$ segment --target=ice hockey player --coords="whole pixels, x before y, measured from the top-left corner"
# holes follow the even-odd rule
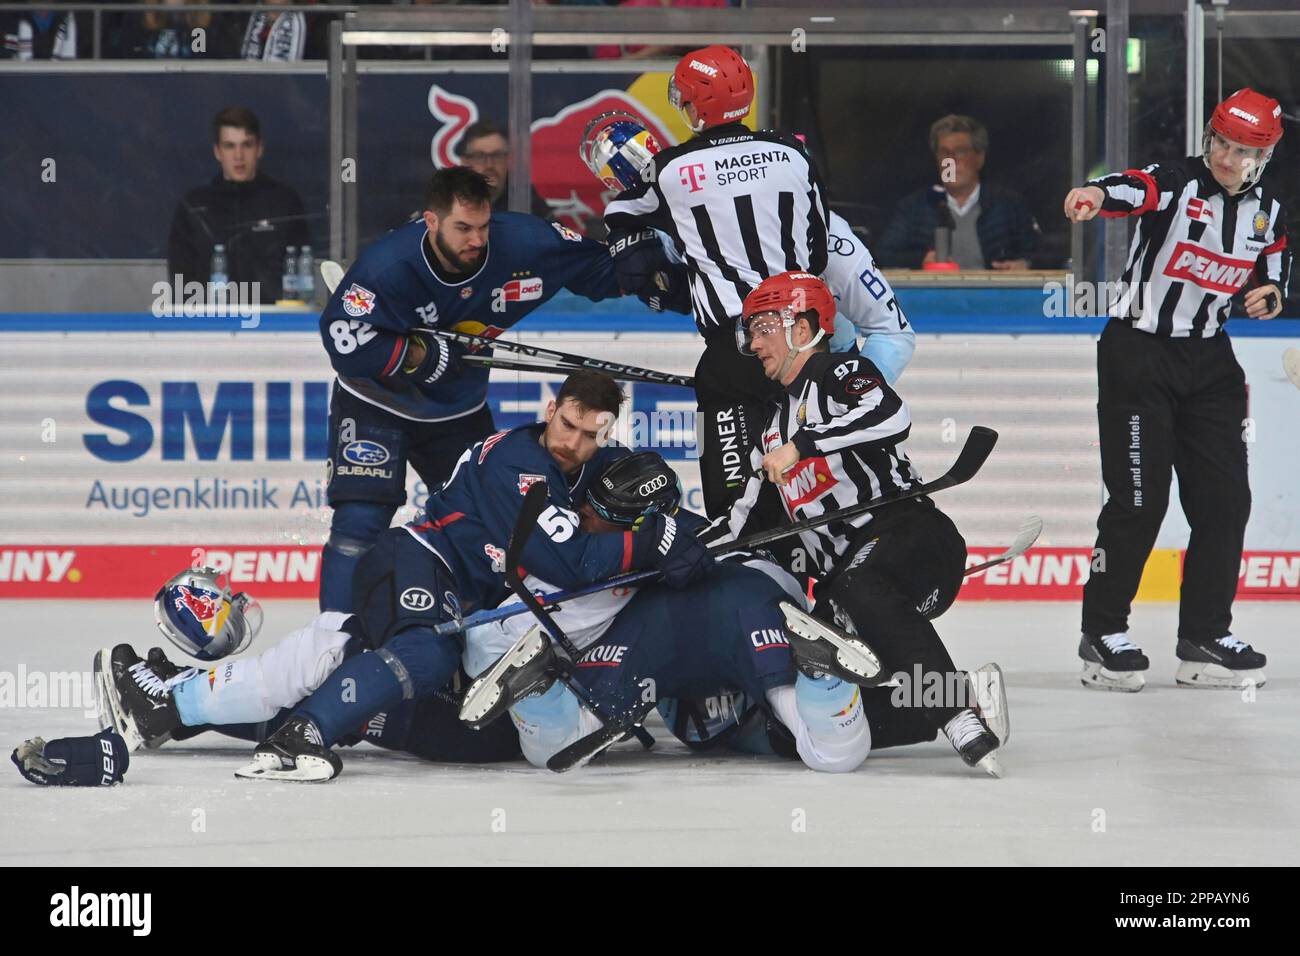
[[[657,228],[670,236],[689,273],[694,315],[706,345],[695,372],[697,403],[702,422],[701,472],[706,510],[711,518],[722,512],[744,482],[743,458],[761,430],[765,403],[779,393],[752,358],[736,353],[731,336],[745,297],[765,277],[796,268],[820,275],[826,268],[828,252],[828,205],[816,170],[799,140],[776,131],[752,132],[741,123],[752,107],[755,88],[751,68],[737,52],[723,45],[690,51],[679,60],[669,82],[668,100],[682,112],[695,137],[653,155],[653,173],[609,203],[604,211],[612,248]],[[766,498],[761,507],[772,507],[775,521],[780,509]]]
[[[751,477],[730,511],[700,536],[710,545],[732,540],[754,530],[752,508],[765,478],[779,487],[787,521],[819,516],[910,488],[922,479],[900,446],[910,431],[909,409],[868,358],[830,353],[826,341],[832,333],[835,303],[824,282],[808,273],[786,272],[765,280],[747,296],[736,330],[737,347],[758,357],[765,373],[784,388],[785,396],[750,456]],[[953,690],[937,702],[914,691],[928,719],[945,733],[966,762],[997,775],[997,737],[964,698],[965,683],[930,621],[948,608],[961,586],[966,552],[964,540],[949,518],[925,497],[900,502],[843,522],[833,522],[799,535],[819,572],[817,616],[857,635],[878,653],[889,673],[922,674],[923,679]]]
[[[656,514],[636,532],[591,535],[581,531],[574,503],[581,500],[585,483],[625,450],[602,444],[624,398],[610,377],[586,370],[570,374],[547,409],[546,422],[489,435],[462,455],[446,484],[429,498],[424,520],[385,533],[359,566],[354,582],[354,604],[373,654],[358,654],[344,661],[254,755],[253,763],[240,774],[255,778],[329,780],[341,770],[341,760],[328,748],[366,721],[404,701],[436,693],[452,679],[460,656],[459,641],[433,632],[432,626],[499,602],[510,592],[504,580],[505,552],[526,491],[538,481],[547,484],[550,504],[537,521],[541,533],[533,534],[521,557],[527,571],[561,587],[577,587],[632,569],[660,569],[669,586],[682,586],[709,571],[713,559],[693,535],[679,534],[671,517]]]
[[[1271,319],[1282,311],[1292,261],[1286,234],[1287,213],[1278,195],[1260,179],[1283,133],[1279,101],[1245,88],[1217,105],[1203,133],[1202,155],[1103,176],[1068,192],[1064,214],[1074,222],[1099,216],[1136,216],[1137,226],[1120,288],[1098,346],[1098,411],[1103,479],[1109,496],[1099,516],[1095,553],[1105,555],[1104,570],[1094,570],[1084,588],[1080,645],[1084,687],[1140,692],[1149,661],[1128,633],[1131,605],[1168,505],[1172,470],[1177,469],[1180,500],[1192,532],[1183,566],[1177,648],[1176,684],[1189,687],[1263,686],[1266,657],[1231,633],[1232,611],[1251,500],[1242,424],[1248,417],[1245,377],[1225,330],[1233,297],[1244,290],[1243,307],[1252,319]]]
[[[322,555],[320,605],[323,610],[353,611],[351,581],[359,556],[376,542],[406,498],[406,468],[409,461],[431,492],[444,481],[465,448],[493,432],[493,421],[486,404],[488,369],[459,362],[464,350],[458,345],[418,330],[449,329],[496,337],[564,289],[597,301],[621,295],[608,248],[554,223],[512,212],[491,213],[489,185],[481,175],[461,166],[437,171],[430,181],[422,218],[395,230],[362,252],[332,294],[320,318],[321,337],[337,377],[331,401],[327,495],[333,514],[330,536]]]
[[[677,591],[652,585],[629,592],[567,601],[553,614],[580,652],[572,676],[592,697],[597,709],[586,707],[566,683],[556,679],[558,653],[531,617],[521,616],[471,631],[467,636],[466,671],[483,673],[466,694],[462,715],[478,727],[508,710],[527,758],[538,767],[584,738],[600,737],[574,765],[584,762],[657,707],[674,735],[696,750],[719,748],[800,758],[810,768],[830,772],[854,771],[874,749],[934,740],[937,731],[921,708],[894,706],[894,688],[855,686],[887,680],[870,649],[850,635],[832,631],[807,615],[805,599],[795,579],[764,556],[736,553],[721,563],[709,577]],[[613,531],[639,519],[642,507],[677,508],[676,478],[657,454],[641,453],[622,459],[589,487],[586,519]],[[972,678],[970,688],[1005,740],[1009,724],[999,670],[990,664]],[[825,672],[845,650],[876,665],[843,677]],[[704,519],[677,511],[684,534]],[[805,639],[786,625],[790,619],[813,638]],[[643,501],[640,491],[657,487],[652,501]]]
[[[836,324],[830,347],[833,352],[857,351],[857,335],[863,335],[861,350],[882,372],[887,382],[894,385],[915,350],[915,335],[887,279],[881,274],[870,251],[854,233],[848,222],[832,210],[829,214],[828,257],[823,278],[836,301]],[[610,113],[594,118],[585,131],[579,155],[601,182],[622,192],[640,185],[643,171],[653,168],[653,158],[661,147],[639,119],[624,113]],[[678,289],[689,289],[690,278],[685,265],[666,234],[654,229],[674,265],[666,269],[660,257],[640,234],[629,236],[630,249],[650,247],[642,263],[628,255],[621,268],[632,275],[619,277],[626,287],[637,289],[664,289],[666,294]]]

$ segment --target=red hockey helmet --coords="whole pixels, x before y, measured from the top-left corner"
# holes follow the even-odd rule
[[[1215,107],[1209,126],[1226,139],[1244,146],[1267,149],[1275,145],[1282,138],[1281,109],[1278,101],[1246,87],[1236,92]]]
[[[679,60],[669,81],[668,97],[671,104],[682,112],[689,102],[694,108],[698,120],[691,128],[695,132],[714,126],[741,120],[749,113],[755,94],[755,86],[752,71],[742,56],[728,46],[714,45],[687,53]]]
[[[751,321],[760,316],[771,314],[778,316],[786,331],[786,341],[792,351],[796,350],[791,338],[791,330],[799,316],[810,311],[816,315],[813,324],[817,331],[812,340],[796,351],[804,351],[815,346],[822,338],[834,335],[835,300],[826,284],[819,278],[807,272],[791,271],[772,276],[762,282],[748,294],[744,300],[742,314],[737,324],[737,342],[739,350],[745,354],[752,354]]]

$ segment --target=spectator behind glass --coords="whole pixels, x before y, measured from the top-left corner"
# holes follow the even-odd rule
[[[303,60],[307,34],[306,14],[300,12],[278,12],[267,10],[258,10],[250,15],[240,52],[240,58],[247,60],[292,62]],[[264,5],[283,6],[293,0],[260,0]]]
[[[147,11],[140,13],[131,12],[121,16],[120,24],[108,44],[114,55],[126,58],[182,58],[197,57],[224,58],[232,55],[234,48],[228,22],[213,13],[182,9],[206,0],[144,0]]]
[[[481,120],[467,127],[455,150],[463,165],[486,177],[491,190],[493,211],[508,211],[508,178],[510,158],[509,142],[505,132],[501,127],[489,120]],[[531,186],[530,212],[543,218],[551,218],[550,208]]]
[[[1037,242],[1040,230],[1023,198],[1017,192],[980,179],[988,149],[988,133],[984,126],[970,117],[951,114],[936,121],[930,129],[930,146],[939,170],[942,198],[937,187],[923,188],[903,198],[875,250],[880,265],[916,269],[935,260],[935,231],[940,223],[940,203],[947,206],[952,222],[952,260],[962,269],[1024,270]]]
[[[310,243],[302,199],[294,189],[265,175],[258,168],[264,153],[258,118],[244,107],[226,107],[213,120],[213,152],[221,171],[207,184],[188,191],[175,210],[168,245],[168,278],[180,273],[184,281],[208,282],[214,244],[224,243],[230,282],[260,282],[260,302],[270,303],[281,297],[281,275],[287,246],[300,246]]]
[[[70,12],[58,13],[47,7],[35,7],[29,11],[14,13],[0,13],[0,38],[4,42],[0,58],[23,60],[64,60],[78,58],[78,34],[75,14]]]

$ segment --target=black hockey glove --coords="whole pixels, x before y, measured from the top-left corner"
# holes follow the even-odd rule
[[[122,737],[109,728],[93,736],[61,738],[47,742],[38,737],[25,741],[11,753],[11,759],[25,779],[36,784],[46,786],[108,786],[122,781],[129,764],[128,750]]]
[[[626,294],[635,295],[651,308],[658,311],[668,308],[674,311],[685,311],[679,306],[685,293],[686,311],[690,309],[685,267],[672,263],[657,233],[652,227],[635,232],[611,233],[609,247],[620,289]]]
[[[657,513],[646,521],[633,538],[633,566],[640,568],[657,568],[662,572],[665,583],[674,588],[684,587],[708,573],[714,566],[714,558],[695,534],[682,528],[673,517]]]
[[[401,371],[415,386],[423,391],[437,386],[441,383],[460,374],[462,369],[460,358],[468,351],[463,346],[434,335],[422,335],[417,340],[425,347],[425,355],[419,363],[413,366],[403,365]]]

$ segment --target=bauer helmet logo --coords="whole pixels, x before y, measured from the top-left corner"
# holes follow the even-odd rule
[[[413,587],[403,591],[399,598],[400,605],[405,609],[418,612],[427,610],[435,604],[435,598],[431,592],[423,588]]]

